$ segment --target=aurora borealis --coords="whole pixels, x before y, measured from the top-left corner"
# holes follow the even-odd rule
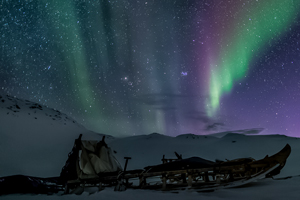
[[[128,1],[103,0],[97,1],[61,1],[57,0],[47,1],[8,1],[1,2],[0,8],[1,22],[0,92],[43,104],[66,113],[91,130],[117,136],[147,134],[154,132],[173,136],[184,133],[207,134],[219,131],[258,128],[264,128],[264,134],[282,134],[299,137],[300,89],[300,16],[299,12],[300,1],[292,0],[275,0],[221,1],[214,0],[162,1]]]
[[[208,112],[209,116],[213,115],[218,107],[222,93],[229,92],[232,88],[235,81],[243,79],[248,71],[249,62],[251,61],[251,57],[256,53],[260,52],[259,50],[265,43],[269,42],[271,43],[281,35],[293,20],[299,8],[294,4],[292,2],[288,3],[284,1],[257,1],[252,4],[248,5],[244,12],[239,17],[231,26],[226,26],[226,30],[233,30],[226,34],[219,36],[221,37],[220,42],[214,52],[220,52],[219,55],[215,56],[211,64],[210,89],[210,107]],[[229,11],[233,6],[231,7],[226,7],[226,11],[223,13],[233,13],[237,11]],[[225,38],[225,42],[221,40]]]

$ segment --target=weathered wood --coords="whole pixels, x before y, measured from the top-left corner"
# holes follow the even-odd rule
[[[162,190],[166,190],[167,186],[167,179],[165,174],[163,174],[162,177]]]
[[[69,194],[70,190],[69,186],[70,185],[66,184],[64,190],[64,194]]]
[[[139,179],[139,186],[142,188],[147,184],[146,179],[146,177],[142,176],[140,176]]]
[[[207,172],[205,172],[203,176],[203,178],[204,182],[208,183],[209,181],[209,177]]]
[[[193,178],[192,174],[189,174],[188,177],[188,187],[192,187],[193,183]]]
[[[104,190],[103,189],[103,187],[101,182],[99,182],[98,191]]]
[[[184,174],[183,172],[181,175],[182,182],[183,184],[187,183],[186,176],[185,172]]]
[[[125,173],[127,168],[128,162],[129,159],[130,161],[131,157],[125,157],[123,158],[127,161],[125,161],[124,171]]]
[[[216,177],[216,183],[219,184],[221,183],[221,176],[222,175],[218,174],[214,177]]]

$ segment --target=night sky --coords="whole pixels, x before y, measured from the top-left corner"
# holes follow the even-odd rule
[[[118,136],[146,134],[156,132],[172,136],[187,133],[206,134],[222,131],[258,128],[264,128],[263,134],[281,134],[300,137],[300,0],[162,0],[120,0],[100,0],[96,1],[72,0],[35,1],[31,0],[3,0],[0,4],[0,48],[0,92],[6,94],[33,101],[59,110],[69,115],[89,129],[98,132]]]

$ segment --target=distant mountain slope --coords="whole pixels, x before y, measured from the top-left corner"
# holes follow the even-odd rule
[[[0,94],[0,144],[1,148],[0,155],[1,159],[0,166],[0,177],[2,176],[14,174],[23,174],[35,176],[54,176],[59,175],[61,167],[63,166],[68,154],[72,147],[75,139],[82,133],[84,134],[84,139],[88,138],[101,139],[102,135],[90,131],[65,114],[51,108],[32,102]],[[33,170],[34,174],[31,173]]]

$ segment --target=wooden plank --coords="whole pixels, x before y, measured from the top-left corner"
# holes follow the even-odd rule
[[[167,179],[165,174],[163,174],[162,177],[162,190],[166,190],[167,186]]]
[[[193,178],[192,174],[189,174],[188,177],[188,186],[191,187],[192,187],[193,182]]]

